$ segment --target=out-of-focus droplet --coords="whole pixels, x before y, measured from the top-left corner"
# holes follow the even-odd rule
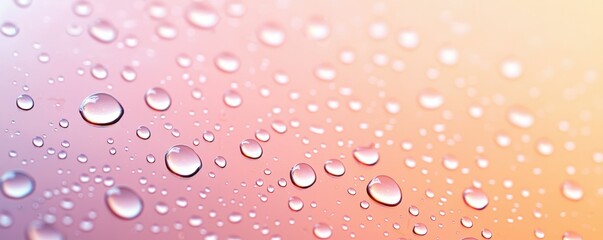
[[[124,110],[120,103],[112,96],[108,94],[104,93],[96,93],[90,95],[84,99],[80,106],[79,111],[83,119],[92,124],[99,125],[110,125],[118,122],[123,115],[124,114]]]
[[[453,156],[447,155],[443,157],[442,163],[445,168],[449,170],[456,170],[459,166],[459,161]]]
[[[405,31],[401,31],[398,35],[397,41],[400,46],[407,49],[413,49],[419,46],[420,40],[419,36],[417,32],[413,30],[403,30]]]
[[[160,22],[155,29],[155,33],[161,38],[167,40],[171,40],[175,39],[178,35],[178,29],[172,24],[168,22]]]
[[[91,68],[90,72],[91,74],[94,78],[99,80],[103,80],[107,78],[109,74],[108,70],[101,64],[96,64]]]
[[[258,141],[266,142],[270,139],[270,135],[269,132],[263,129],[257,129],[255,135],[256,139],[260,140]]]
[[[242,16],[245,15],[247,8],[245,4],[241,1],[237,0],[231,0],[227,2],[225,11],[229,16],[237,18]]]
[[[112,213],[118,217],[124,219],[128,220],[133,219],[137,217],[142,213],[143,209],[143,202],[136,192],[127,187],[123,186],[119,186],[108,189],[105,195],[105,200],[106,204]]]
[[[61,126],[63,128],[67,128],[69,125],[69,121],[66,119],[61,119],[59,122],[59,126]]]
[[[454,65],[458,62],[459,56],[459,54],[457,50],[453,48],[449,47],[441,48],[438,54],[438,60],[444,65],[450,66]]]
[[[473,187],[468,187],[470,188],[466,188],[463,192],[463,199],[467,206],[477,210],[481,210],[485,208],[489,203],[489,201],[487,195],[480,189]]]
[[[387,38],[389,31],[388,25],[384,22],[375,22],[369,25],[369,36],[374,39],[377,40],[381,40]]]
[[[288,205],[291,210],[295,211],[299,211],[304,207],[304,203],[303,202],[299,197],[293,196],[289,198]]]
[[[344,175],[345,171],[345,167],[343,163],[339,160],[335,159],[330,159],[325,161],[324,166],[325,171],[331,175],[336,176],[340,176]]]
[[[393,178],[384,175],[380,175],[375,177],[368,183],[367,188],[367,192],[372,199],[382,204],[389,206],[396,206],[401,202],[402,198],[402,193],[399,186]]]
[[[518,61],[513,59],[510,59],[503,61],[500,66],[500,71],[503,76],[508,79],[515,79],[519,78],[522,74],[523,72],[523,68],[522,64]]]
[[[36,147],[42,147],[44,145],[44,141],[42,137],[38,136],[37,136],[32,139],[33,146],[34,145]]]
[[[121,74],[122,79],[123,79],[126,81],[131,82],[135,80],[136,80],[137,76],[137,72],[131,67],[127,66],[122,69]]]
[[[316,223],[313,228],[313,235],[319,239],[327,239],[331,237],[332,235],[332,227],[329,225],[325,223]]]
[[[31,110],[34,106],[34,102],[33,98],[29,95],[25,94],[21,94],[21,95],[17,97],[16,104],[18,108],[22,110],[27,111]]]
[[[285,33],[282,27],[276,23],[272,22],[268,22],[261,26],[257,33],[258,35],[259,40],[264,44],[271,47],[276,47],[280,46],[284,43],[285,39]]]
[[[99,42],[108,44],[112,42],[117,38],[118,32],[114,25],[111,23],[107,21],[102,19],[98,19],[88,27],[88,32],[91,37]]]
[[[414,216],[418,216],[420,212],[419,208],[415,207],[417,206],[411,205],[408,210],[410,214]]]
[[[566,181],[564,181],[561,186],[561,191],[564,197],[570,200],[577,201],[581,200],[583,197],[584,193],[582,187],[575,182],[570,180]]]
[[[6,171],[0,178],[0,184],[2,188],[2,192],[6,197],[14,199],[19,199],[24,198],[30,195],[35,189],[35,183],[34,179],[27,174],[23,172],[17,171]]]
[[[165,160],[167,168],[173,173],[181,177],[190,177],[194,176],[198,172],[199,172],[202,166],[202,162],[200,158],[194,150],[187,146],[183,145],[175,145],[168,150],[165,155]]]
[[[284,122],[277,120],[275,120],[271,125],[272,129],[276,132],[282,134],[286,132],[287,130],[287,126]]]
[[[51,225],[38,220],[34,220],[28,227],[26,232],[28,240],[62,240],[66,239],[62,233],[56,229]]]
[[[166,111],[171,105],[171,98],[169,94],[165,89],[158,87],[154,87],[147,90],[144,97],[145,99],[146,104],[151,108],[158,111]]]
[[[10,22],[4,22],[0,27],[0,31],[4,36],[9,37],[14,37],[19,34],[19,29],[14,23]]]
[[[227,162],[225,158],[221,156],[217,156],[216,158],[215,156],[214,162],[218,167],[222,168],[226,167],[227,163]]]
[[[335,69],[332,65],[324,63],[316,67],[314,71],[314,75],[320,80],[325,81],[330,81],[334,80],[337,75],[337,73]]]
[[[0,210],[0,228],[7,228],[11,227],[14,221],[11,213],[5,210]]]
[[[374,165],[379,161],[380,155],[379,157],[379,152],[372,146],[368,147],[358,147],[353,150],[353,157],[359,162],[366,165]]]
[[[536,142],[536,149],[541,155],[546,156],[553,154],[554,150],[553,144],[548,140],[546,139],[541,139]]]
[[[529,111],[525,108],[518,106],[513,106],[508,110],[507,115],[507,120],[513,125],[522,128],[527,128],[531,127],[534,123],[534,117],[530,111]]]
[[[33,0],[14,0],[14,2],[17,6],[22,8],[26,8],[30,6],[32,4]]]
[[[136,134],[140,139],[145,140],[149,139],[151,135],[151,131],[145,126],[141,126],[137,128],[136,133]]]
[[[92,5],[88,2],[84,0],[78,0],[72,5],[72,9],[74,14],[80,17],[85,17],[90,16],[93,10]]]
[[[423,236],[427,234],[428,232],[427,226],[425,224],[419,223],[415,223],[413,227],[413,233],[417,234],[415,235]]]
[[[220,70],[226,73],[233,73],[237,71],[240,67],[240,61],[237,56],[231,53],[227,52],[222,52],[215,57],[214,62],[215,66]]]
[[[313,40],[325,40],[330,34],[330,30],[331,30],[329,25],[323,18],[319,17],[315,17],[310,19],[306,25],[305,29],[305,33],[307,37]]]
[[[564,232],[563,237],[562,235],[562,240],[581,240],[583,239],[581,235],[577,233],[569,231],[568,232]]]
[[[150,17],[154,19],[161,19],[165,18],[168,14],[169,13],[168,9],[163,3],[159,2],[151,2],[147,8],[147,11]]]
[[[393,101],[389,101],[385,103],[385,108],[387,112],[391,114],[395,114],[399,113],[400,109],[400,104],[397,102]]]
[[[421,91],[418,96],[418,101],[421,107],[425,109],[432,110],[436,109],[440,107],[444,104],[444,97],[438,91],[434,89],[429,88]]]
[[[260,144],[256,141],[252,139],[245,139],[247,140],[243,140],[240,144],[240,152],[246,157],[252,159],[257,159],[261,157],[263,153],[263,150]]]
[[[290,173],[290,177],[293,184],[301,188],[307,188],[311,186],[315,183],[316,179],[316,174],[313,168],[309,165],[305,163],[299,163],[295,165],[291,169]]]
[[[230,107],[235,108],[239,107],[242,103],[243,101],[241,95],[235,90],[231,89],[226,91],[223,96],[223,100],[226,105]]]
[[[220,21],[220,17],[215,9],[203,3],[194,3],[187,8],[185,13],[186,19],[191,25],[197,28],[204,29],[211,29],[215,27],[218,23]]]

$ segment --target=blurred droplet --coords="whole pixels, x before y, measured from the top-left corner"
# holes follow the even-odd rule
[[[421,107],[425,109],[432,110],[436,109],[440,107],[444,104],[444,98],[439,92],[434,89],[429,88],[421,91],[418,96],[418,100]]]
[[[561,186],[561,190],[564,197],[570,200],[577,201],[581,200],[583,197],[584,193],[582,187],[575,182],[573,181],[567,180],[569,181],[564,181]]]
[[[330,34],[331,29],[329,25],[323,18],[319,17],[315,17],[310,19],[306,25],[305,32],[307,37],[308,37],[313,40],[325,40]]]
[[[239,107],[242,103],[243,100],[242,99],[241,95],[235,90],[228,90],[224,93],[223,98],[223,100],[226,105],[233,108]]]
[[[276,23],[272,22],[269,22],[262,25],[258,31],[258,37],[262,43],[268,46],[272,47],[276,47],[280,46],[284,43],[285,39],[285,33],[281,26]]]
[[[105,201],[108,207],[114,215],[123,219],[129,220],[138,217],[142,213],[143,209],[143,202],[136,192],[127,187],[123,186],[120,186],[109,189],[105,194]]]
[[[534,123],[534,116],[526,109],[522,107],[518,106],[513,106],[508,110],[507,115],[507,120],[512,124],[515,126],[522,128],[527,128],[531,127]]]
[[[510,79],[515,79],[519,78],[522,74],[523,72],[523,68],[521,63],[516,60],[512,59],[508,59],[508,60],[503,61],[500,66],[500,71],[505,78]]]
[[[98,19],[89,26],[88,31],[88,32],[91,37],[99,42],[107,44],[113,42],[117,37],[118,33],[117,29],[113,26],[113,24],[107,21],[102,19]]]
[[[191,25],[197,28],[204,29],[212,29],[217,25],[220,20],[218,13],[211,7],[203,3],[194,3],[187,8],[185,13],[186,19]]]
[[[329,225],[325,223],[316,223],[313,228],[313,235],[319,239],[327,239],[331,237],[332,235],[332,227]]]
[[[28,240],[62,240],[66,239],[63,234],[56,229],[51,225],[38,220],[34,220],[28,227],[26,232],[27,236],[26,236]]]
[[[35,189],[35,183],[34,179],[27,174],[23,172],[17,171],[6,171],[0,178],[0,183],[2,188],[2,192],[6,197],[14,199],[19,199],[24,198],[30,195]]]
[[[4,22],[0,27],[0,31],[4,36],[9,37],[14,37],[19,34],[19,29],[14,23],[10,22]]]
[[[222,52],[215,57],[214,62],[214,63],[218,69],[226,73],[233,73],[237,71],[240,67],[240,62],[238,58],[234,54],[227,52]]]

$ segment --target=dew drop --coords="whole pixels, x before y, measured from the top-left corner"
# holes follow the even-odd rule
[[[227,90],[223,95],[223,100],[226,105],[230,107],[235,108],[239,107],[242,103],[243,100],[242,99],[241,95],[235,90]]]
[[[523,68],[521,63],[516,60],[510,59],[503,61],[500,66],[500,71],[503,76],[508,79],[515,79],[519,78],[522,74],[523,72]]]
[[[428,110],[432,110],[436,109],[440,107],[444,104],[444,98],[439,92],[434,89],[429,88],[421,91],[418,96],[418,101],[421,107]]]
[[[397,41],[400,46],[407,49],[412,49],[416,48],[419,44],[420,40],[419,36],[417,32],[412,30],[403,30],[405,31],[401,31],[398,35]]]
[[[327,239],[331,237],[332,235],[332,227],[329,225],[325,223],[316,223],[313,228],[313,235],[319,239]]]
[[[258,33],[258,37],[261,42],[266,45],[272,47],[276,47],[280,46],[284,43],[285,39],[285,33],[283,29],[277,24],[273,22],[268,22],[270,23],[266,23],[259,29]]]
[[[171,98],[167,91],[162,88],[158,87],[154,87],[149,89],[148,89],[145,94],[145,101],[148,106],[153,109],[159,111],[166,111],[171,105]]]
[[[227,52],[222,52],[215,57],[214,62],[215,66],[220,70],[226,73],[233,73],[237,71],[240,67],[240,60],[234,54]]]
[[[359,162],[366,165],[375,165],[378,161],[380,157],[379,152],[372,146],[368,147],[357,147],[353,152],[353,157]]]
[[[310,19],[306,25],[305,32],[306,36],[311,39],[320,41],[321,40],[325,40],[330,34],[331,29],[329,25],[323,18],[319,17],[315,17],[311,19]]]
[[[118,32],[114,25],[111,23],[107,21],[102,19],[98,19],[89,27],[88,32],[91,37],[99,42],[107,44],[112,42],[117,38]]]
[[[513,125],[522,128],[527,128],[531,127],[534,123],[534,116],[526,109],[522,107],[518,106],[513,106],[508,110],[507,115],[507,120]]]
[[[443,157],[442,163],[445,168],[449,170],[456,170],[459,166],[459,162],[455,157],[448,155]]]
[[[427,226],[425,224],[419,223],[415,223],[413,227],[413,233],[417,234],[415,235],[423,236],[427,234],[428,232]]]
[[[35,183],[34,179],[27,174],[23,172],[17,171],[6,171],[0,178],[0,183],[2,187],[2,191],[5,196],[9,198],[15,199],[19,199],[24,198],[30,195],[35,189]]]
[[[345,167],[343,163],[339,160],[335,159],[330,159],[325,161],[324,166],[325,171],[331,175],[336,176],[340,176],[344,175],[345,171]]]
[[[30,6],[32,4],[33,0],[14,0],[14,2],[17,6],[22,8],[26,8]]]
[[[202,166],[202,161],[194,150],[187,146],[183,145],[175,145],[168,150],[165,155],[165,160],[167,168],[173,173],[181,177],[190,177],[194,176],[198,172],[199,172]]]
[[[93,10],[92,6],[89,2],[82,0],[78,0],[80,1],[77,1],[73,4],[72,9],[74,14],[81,17],[85,17],[89,16],[92,12]]]
[[[309,165],[305,163],[299,163],[295,165],[291,169],[290,173],[290,177],[293,184],[301,188],[307,188],[311,186],[315,183],[316,179],[316,174],[313,168]]]
[[[257,159],[261,157],[263,153],[263,150],[260,144],[256,141],[252,139],[245,139],[247,140],[243,140],[240,144],[240,150],[243,155],[248,158],[253,159]]]
[[[577,233],[573,232],[564,232],[563,237],[562,235],[562,240],[581,240],[583,239],[582,236]]]
[[[574,201],[578,201],[582,199],[584,194],[582,187],[575,182],[570,180],[566,181],[564,181],[561,186],[561,190],[564,197],[570,200]]]
[[[401,202],[402,198],[402,194],[399,186],[393,178],[384,175],[380,175],[375,177],[368,183],[367,188],[367,192],[372,199],[382,204],[389,206],[396,206]]]
[[[493,234],[492,233],[489,229],[483,229],[481,233],[482,237],[486,239],[491,239]]]
[[[473,225],[473,221],[468,217],[462,217],[460,221],[462,226],[467,228],[471,228]]]
[[[468,187],[470,188],[466,188],[463,192],[463,199],[466,205],[472,208],[477,210],[481,210],[485,208],[489,203],[489,201],[487,195],[480,189],[472,187]]]
[[[151,135],[151,133],[149,129],[145,126],[141,126],[137,128],[136,133],[136,134],[140,139],[145,140],[149,139]]]
[[[32,139],[33,146],[34,145],[36,147],[42,147],[44,145],[44,141],[42,137],[38,136],[37,136]]]
[[[90,72],[93,77],[99,80],[103,80],[107,78],[109,74],[107,69],[101,64],[96,64],[91,68]]]
[[[23,95],[18,96],[16,100],[16,104],[18,108],[22,110],[27,111],[31,110],[34,106],[34,101],[32,97],[26,94],[21,94]]]
[[[0,31],[4,36],[9,37],[14,37],[19,34],[20,31],[18,27],[13,23],[9,22],[4,22],[0,27]]]
[[[263,129],[258,129],[257,131],[256,129],[255,135],[256,139],[260,140],[258,141],[266,142],[270,139],[270,135],[269,132]]]
[[[56,229],[51,225],[38,220],[35,220],[28,226],[26,234],[28,240],[62,240],[66,239],[63,234]]]
[[[143,209],[143,202],[136,192],[127,187],[123,186],[119,186],[108,189],[105,195],[105,201],[108,207],[113,214],[120,218],[128,220],[133,219],[137,217],[142,213]]]
[[[80,114],[84,120],[92,124],[99,125],[110,125],[118,122],[123,115],[124,114],[124,110],[120,103],[112,96],[108,94],[104,93],[96,93],[90,95],[84,99],[80,106],[79,110]]]
[[[218,13],[211,7],[205,4],[201,3],[196,3],[189,6],[186,12],[186,20],[193,26],[197,28],[204,29],[212,29],[217,25],[220,20]]]
[[[291,210],[296,211],[300,211],[304,207],[304,203],[299,197],[293,196],[289,198],[288,205]]]
[[[450,66],[454,65],[458,62],[459,54],[457,50],[453,48],[447,47],[441,49],[438,54],[438,59],[443,65]]]
[[[217,156],[216,158],[215,156],[214,162],[218,167],[222,168],[226,167],[227,163],[227,162],[225,158],[221,156]]]

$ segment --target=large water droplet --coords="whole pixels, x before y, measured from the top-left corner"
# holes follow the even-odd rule
[[[38,220],[35,220],[28,226],[26,234],[28,240],[61,240],[65,239],[62,233],[57,230],[51,225]]]
[[[577,183],[573,181],[564,181],[561,186],[561,190],[564,197],[570,200],[577,201],[581,200],[583,197],[584,193],[582,187]]]
[[[216,26],[219,22],[220,18],[217,12],[211,7],[205,4],[201,3],[197,3],[190,5],[186,11],[186,20],[193,26],[202,29],[210,29]]]
[[[481,210],[485,208],[489,203],[489,201],[487,195],[480,189],[473,187],[468,187],[470,188],[466,188],[463,192],[463,199],[466,204],[467,205],[472,208],[477,210]]]
[[[145,101],[148,106],[155,110],[160,111],[164,111],[168,109],[171,105],[171,98],[168,92],[162,88],[157,87],[153,87],[153,88],[148,89],[145,94]]]
[[[23,95],[18,96],[16,102],[17,107],[22,110],[27,111],[31,110],[34,106],[34,101],[32,97],[26,94],[21,94]]]
[[[357,161],[366,165],[374,165],[378,162],[379,158],[380,158],[379,153],[374,147],[370,146],[371,147],[357,147],[353,152],[353,156]]]
[[[256,141],[252,139],[246,139],[240,143],[240,150],[242,154],[248,158],[255,159],[257,159],[261,157],[263,153],[263,150],[260,144]]]
[[[233,73],[237,71],[240,67],[240,62],[238,58],[234,54],[227,52],[222,52],[215,57],[214,62],[214,63],[218,69],[224,72],[229,73]]]
[[[118,217],[128,220],[133,219],[137,217],[142,213],[143,207],[143,202],[136,192],[127,187],[123,186],[119,186],[109,189],[105,194],[105,201],[110,211]]]
[[[31,194],[35,188],[35,183],[34,179],[30,177],[30,176],[23,172],[17,171],[6,171],[0,178],[0,183],[2,187],[2,191],[5,196],[9,198],[15,199],[19,199],[24,198]]]
[[[314,169],[309,165],[305,163],[298,163],[291,168],[290,175],[291,181],[297,186],[301,188],[307,188],[311,186],[315,183],[316,179],[316,175]]]
[[[88,30],[89,35],[94,39],[102,43],[111,43],[117,38],[118,32],[114,25],[106,20],[100,19],[96,20],[92,25],[91,24]]]
[[[123,115],[124,114],[124,110],[120,103],[112,96],[108,94],[104,93],[96,93],[90,95],[84,99],[80,106],[79,111],[83,119],[92,124],[99,125],[110,125],[118,122]]]
[[[272,47],[276,47],[280,46],[284,43],[285,39],[285,33],[283,29],[278,24],[271,22],[267,23],[266,23],[259,29],[258,33],[258,37],[262,43],[263,43],[268,46]]]
[[[515,126],[522,128],[527,128],[531,127],[534,123],[534,118],[532,114],[526,109],[522,107],[516,106],[512,106],[507,113],[507,120],[512,124]]]
[[[444,98],[439,92],[434,89],[429,88],[421,91],[418,96],[418,101],[421,107],[425,109],[432,110],[436,109],[442,106],[444,102]]]
[[[344,175],[345,171],[345,167],[343,163],[339,160],[335,159],[328,159],[330,160],[326,160],[324,164],[324,168],[326,172],[334,176],[340,176]]]
[[[240,106],[241,105],[243,100],[242,99],[241,95],[235,90],[229,90],[225,92],[223,96],[223,100],[224,102],[227,106],[235,108]]]
[[[427,226],[425,224],[421,223],[415,223],[413,227],[413,233],[417,234],[415,235],[423,236],[427,234],[428,232]]]
[[[402,198],[402,194],[399,186],[393,178],[384,175],[380,175],[375,177],[368,183],[367,188],[367,192],[371,198],[380,203],[389,206],[396,206],[401,202]]]
[[[325,223],[316,223],[313,228],[313,235],[319,239],[327,239],[331,237],[332,235],[332,227],[329,225]]]
[[[16,36],[19,32],[20,31],[18,27],[13,23],[9,22],[4,22],[0,27],[0,31],[3,35],[8,37],[12,37]]]
[[[192,177],[201,169],[202,165],[202,161],[194,150],[187,146],[183,145],[177,145],[170,148],[165,155],[165,159],[166,165],[171,172],[179,176],[184,177]]]
[[[299,197],[293,196],[289,198],[288,205],[291,210],[295,211],[299,211],[304,207],[304,203],[303,202]]]

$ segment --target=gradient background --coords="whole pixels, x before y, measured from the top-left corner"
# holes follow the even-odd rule
[[[266,239],[277,235],[285,239],[312,239],[312,226],[320,221],[333,227],[333,239],[357,238],[456,239],[479,236],[483,227],[493,231],[493,239],[535,239],[534,230],[541,229],[548,239],[561,239],[564,232],[574,231],[586,239],[599,239],[603,218],[603,163],[593,157],[603,149],[603,86],[600,80],[603,34],[600,10],[603,5],[596,1],[285,1],[241,1],[247,9],[241,18],[229,17],[224,10],[231,1],[204,1],[214,7],[222,19],[213,30],[198,30],[187,23],[182,14],[191,1],[90,1],[94,11],[87,17],[76,16],[71,9],[75,1],[35,1],[27,8],[18,7],[12,0],[0,2],[0,22],[12,22],[21,29],[17,36],[10,38],[0,34],[1,110],[1,172],[17,168],[31,175],[37,183],[35,193],[18,201],[0,196],[0,208],[13,215],[13,226],[0,229],[1,239],[22,239],[31,220],[57,218],[53,226],[70,239],[194,239],[215,234],[221,239],[236,236],[245,239]],[[106,127],[91,126],[78,115],[80,101],[93,92],[106,92],[117,98],[126,110],[120,122]],[[142,215],[130,222],[112,216],[102,198],[108,187],[93,181],[96,177],[135,189],[146,204]],[[168,172],[163,161],[164,153],[174,144],[190,145],[203,160],[203,169],[193,178],[181,179]],[[364,189],[372,177],[384,174],[396,179],[402,189],[403,201],[398,207],[385,207],[371,200]],[[239,153],[239,142],[252,137],[257,129],[266,129],[272,134],[261,159],[248,160]],[[314,167],[318,181],[309,189],[296,188],[289,180],[289,168],[302,161]],[[86,30],[96,19],[106,19],[120,31],[115,42],[103,45],[90,37]],[[157,112],[146,106],[143,97],[148,88],[159,86],[169,91],[173,104],[167,112]],[[268,21],[280,24],[287,38],[281,47],[267,47],[257,39],[257,30]],[[467,207],[462,200],[462,189],[480,183],[491,201],[486,209],[479,211]],[[535,124],[525,130],[510,124],[505,116],[512,106],[521,106],[533,113]],[[241,59],[241,68],[234,74],[224,74],[214,67],[213,57],[226,50]],[[330,36],[324,41],[310,40],[305,34],[305,23],[318,16],[330,24]],[[351,157],[354,147],[376,145],[382,159],[374,166],[362,166]],[[416,102],[421,89],[434,88],[446,99],[442,107],[426,111]],[[499,72],[500,63],[509,58],[517,59],[525,69],[519,79],[507,80]],[[401,48],[396,41],[399,31],[413,28],[420,36],[420,46],[412,50]],[[580,201],[566,200],[560,190],[561,184],[568,179],[577,182],[585,193]],[[340,158],[348,170],[343,177],[332,177],[322,170],[325,159]],[[436,58],[442,46],[457,49],[460,58],[454,66],[442,65]],[[325,63],[333,66],[338,76],[331,82],[319,81],[313,74],[315,67]],[[229,108],[223,103],[222,94],[235,86],[244,100],[240,108]],[[169,41],[157,37],[155,29],[163,21],[176,26],[179,35]],[[26,113],[15,106],[16,97],[25,92],[35,99],[35,107]],[[388,35],[380,41],[369,36],[370,25],[379,21],[387,25]],[[147,9],[154,3],[163,3],[169,14],[162,20],[151,19]],[[107,80],[96,80],[89,74],[92,64],[103,64],[110,71]],[[556,150],[548,157],[537,153],[536,145],[539,139],[548,139]],[[440,164],[444,155],[455,155],[461,166],[450,172]],[[306,205],[299,213],[288,210],[287,201],[290,196],[300,197]],[[138,73],[135,82],[123,81],[119,72],[128,65]],[[150,128],[153,136],[145,142],[134,135],[141,124]],[[513,142],[506,149],[495,144],[495,136],[506,132]],[[355,61],[344,65],[338,58],[345,48],[355,52]],[[424,237],[412,234],[414,223],[425,223],[430,231]],[[291,81],[285,85],[277,84],[272,77],[278,70],[287,73]],[[284,121],[289,127],[284,135],[272,131],[271,122]],[[194,60],[189,68],[180,67],[175,59],[184,53]],[[171,212],[160,216],[153,207],[159,201],[169,204]],[[482,106],[484,116],[476,120],[467,114],[471,106]],[[212,161],[219,154],[229,161],[225,169],[218,168]],[[387,55],[389,62],[381,67],[372,60],[377,53]],[[399,113],[388,113],[384,105],[392,100],[400,105]],[[123,46],[125,37],[134,35],[140,43],[133,48]],[[187,220],[195,214],[203,219],[201,227],[190,227]],[[212,144],[202,140],[203,131],[211,130],[217,138]],[[63,199],[72,199],[76,206],[69,211],[58,206]],[[86,233],[79,228],[80,221],[93,221],[94,229]],[[236,225],[227,220],[232,211],[245,215]],[[69,153],[64,161],[47,152],[49,148]],[[45,146],[36,149],[31,142],[35,136],[44,136]],[[459,221],[464,216],[473,218],[474,227],[465,229]],[[489,166],[483,170],[476,165],[477,156],[488,158]],[[79,37],[66,34],[71,25],[82,27]],[[407,208],[412,205],[420,208],[420,216],[410,216]],[[391,68],[395,59],[405,63],[402,72]],[[411,169],[403,163],[406,158],[414,158],[418,165]],[[181,133],[175,138],[165,127],[169,123]],[[61,118],[69,119],[70,125],[66,130],[57,125]],[[413,142],[413,150],[405,151],[400,146],[403,141]],[[42,52],[51,56],[48,64],[37,61]],[[337,100],[341,107],[331,110],[327,105],[328,100]],[[82,164],[75,160],[80,153],[88,156],[89,162]],[[356,100],[363,105],[358,112],[347,106]],[[202,99],[193,99],[191,92],[196,88],[203,93]],[[181,197],[189,201],[184,209],[174,203]],[[148,164],[144,157],[153,153],[158,162]],[[94,178],[86,184],[79,180],[82,173]],[[312,126],[324,128],[324,135],[309,131]],[[276,181],[285,177],[289,184],[282,189]],[[75,221],[69,226],[61,222],[66,215]],[[369,209],[359,208],[362,200],[372,203]],[[308,104],[317,104],[317,112],[307,111]],[[81,193],[69,191],[75,184],[81,186]],[[346,190],[352,186],[358,193],[352,197]],[[505,179],[514,182],[510,189],[503,186]],[[262,88],[269,89],[269,97],[259,94]],[[159,226],[161,233],[151,233],[152,226]],[[432,164],[421,160],[425,156],[434,158]],[[149,185],[158,188],[156,193],[148,193]],[[71,143],[67,149],[60,145],[65,139]],[[199,147],[191,144],[195,138],[201,139]],[[277,188],[272,194],[267,191],[269,184]],[[299,99],[290,99],[290,93],[299,93]],[[445,130],[438,133],[436,125],[445,125]],[[425,191],[432,191],[436,197],[428,198]],[[108,153],[111,147],[118,149],[115,155]],[[18,157],[9,157],[9,151],[17,152]],[[395,222],[402,226],[398,231],[392,227]],[[256,186],[257,179],[263,179],[263,186]]]

